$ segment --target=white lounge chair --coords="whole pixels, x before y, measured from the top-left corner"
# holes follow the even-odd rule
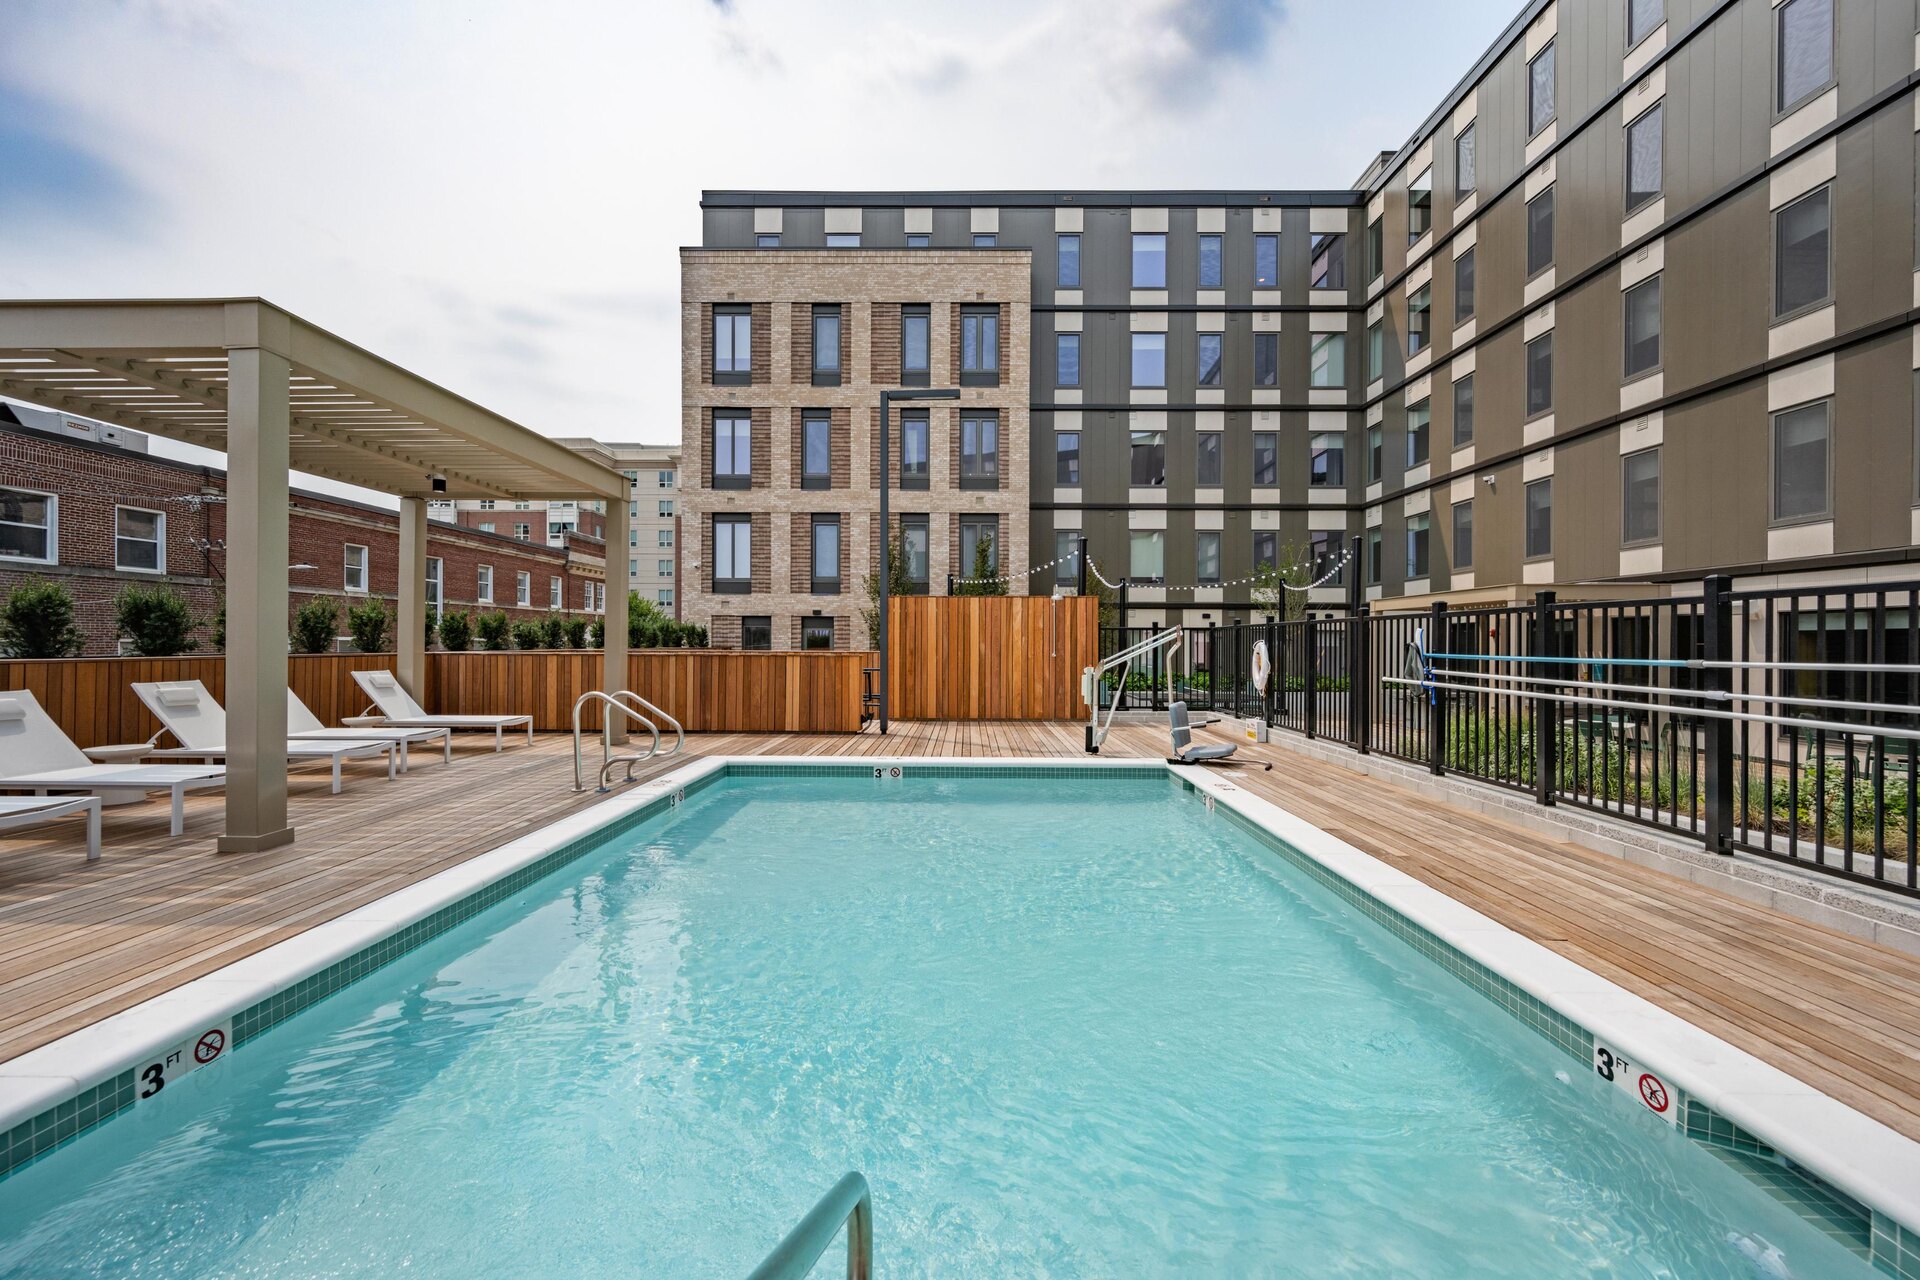
[[[101,827],[101,799],[95,796],[73,798],[67,797],[0,797],[0,831],[39,825],[50,820],[71,815],[84,815],[86,819],[87,861],[96,861],[100,855]]]
[[[135,682],[131,688],[181,746],[157,749],[147,753],[157,758],[223,759],[228,755],[225,712],[200,680],[169,682]],[[395,743],[356,738],[342,741],[310,741],[290,739],[285,743],[288,763],[321,761],[331,765],[333,794],[342,790],[342,766],[345,760],[385,757],[389,780],[395,776],[397,757]]]
[[[395,728],[441,728],[451,730],[494,731],[496,753],[504,748],[504,730],[524,725],[528,744],[533,743],[533,718],[529,715],[428,715],[389,671],[353,671],[352,675],[366,693],[377,710],[387,718],[387,726]]]
[[[51,719],[30,692],[17,690],[0,693],[0,790],[15,791],[26,790],[44,796],[57,791],[98,793],[167,791],[171,792],[171,835],[183,834],[185,791],[225,786],[225,768],[216,765],[94,764]]]
[[[446,729],[404,729],[377,727],[355,728],[328,728],[290,688],[288,694],[287,728],[290,739],[329,741],[381,741],[394,743],[398,750],[398,772],[407,773],[409,766],[409,746],[417,744],[427,744],[437,741],[442,745],[444,762],[451,764],[451,731]]]

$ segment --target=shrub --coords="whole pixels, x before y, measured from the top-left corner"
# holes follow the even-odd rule
[[[363,653],[386,652],[392,622],[391,616],[380,601],[369,600],[349,610],[347,617],[347,626],[355,647]]]
[[[539,622],[528,620],[518,620],[511,623],[511,637],[514,648],[522,650],[534,650],[544,647],[544,629]]]
[[[566,646],[575,649],[586,649],[590,647],[588,641],[589,623],[585,618],[567,618],[562,625]]]
[[[293,618],[290,637],[294,652],[304,654],[318,654],[330,652],[335,648],[339,613],[337,602],[325,597],[312,597],[302,603]]]
[[[473,621],[469,613],[462,611],[449,611],[442,614],[438,629],[439,640],[442,648],[448,651],[461,652],[470,649],[473,636]]]
[[[178,592],[164,585],[129,584],[117,594],[114,605],[116,632],[127,641],[127,646],[134,657],[167,657],[190,651],[196,647],[191,637],[197,623],[186,601]]]
[[[542,639],[542,647],[549,649],[559,649],[565,647],[565,634],[562,620],[559,615],[550,613],[543,617],[538,624]]]
[[[510,624],[504,612],[496,611],[480,615],[475,621],[474,632],[482,650],[490,651],[502,651],[510,646]]]
[[[41,579],[34,579],[13,588],[0,611],[0,648],[9,656],[23,658],[53,658],[77,655],[84,651],[86,638],[75,624],[73,599],[64,586]]]

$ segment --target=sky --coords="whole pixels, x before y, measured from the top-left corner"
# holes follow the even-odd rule
[[[260,296],[545,434],[670,442],[678,436],[678,246],[698,243],[702,189],[1318,188],[1350,186],[1377,151],[1398,148],[1521,7],[1514,0],[420,0],[0,0],[0,297]]]

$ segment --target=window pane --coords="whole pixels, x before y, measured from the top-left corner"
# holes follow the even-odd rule
[[[1278,437],[1276,433],[1260,432],[1253,435],[1253,474],[1252,483],[1257,486],[1271,486],[1277,484],[1277,465]]]
[[[1276,387],[1278,383],[1278,333],[1255,333],[1254,338],[1254,385],[1261,387]]]
[[[1553,403],[1552,380],[1552,334],[1548,333],[1527,344],[1526,351],[1527,377],[1527,414],[1531,416],[1549,411]]]
[[[1080,435],[1076,432],[1061,432],[1056,434],[1056,484],[1073,486],[1080,484]]]
[[[1555,117],[1555,45],[1550,41],[1530,63],[1529,134],[1536,133]]]
[[[1820,516],[1827,513],[1829,430],[1828,403],[1821,402],[1780,413],[1774,417],[1775,447],[1774,519],[1789,520]]]
[[[1455,325],[1461,324],[1473,318],[1475,306],[1475,271],[1476,251],[1470,248],[1455,259]]]
[[[1131,385],[1137,387],[1165,387],[1165,334],[1153,333],[1136,333],[1131,335]]]
[[[1776,215],[1776,259],[1775,316],[1783,316],[1824,301],[1829,296],[1830,188],[1823,188],[1781,209]]]
[[[1456,449],[1472,442],[1474,430],[1474,402],[1473,375],[1469,374],[1453,383],[1453,444]]]
[[[1660,537],[1661,472],[1661,451],[1655,448],[1630,454],[1622,459],[1622,487],[1623,499],[1622,522],[1622,542],[1628,544],[1654,541]]]
[[[1530,558],[1548,555],[1552,553],[1552,482],[1550,478],[1533,482],[1525,486],[1525,555]]]
[[[1657,104],[1628,125],[1626,142],[1628,175],[1626,208],[1630,212],[1660,195],[1663,183],[1662,118],[1664,108]]]
[[[1139,289],[1160,289],[1166,287],[1166,237],[1164,233],[1134,233],[1132,237],[1132,287]]]
[[[1221,288],[1223,277],[1223,237],[1216,234],[1203,234],[1198,237],[1198,288]]]
[[[1080,287],[1080,236],[1076,234],[1062,234],[1057,237],[1057,288],[1076,289]]]
[[[1219,487],[1222,483],[1222,435],[1218,432],[1211,431],[1198,433],[1196,437],[1196,487]]]
[[[925,373],[929,371],[930,321],[928,314],[922,311],[909,311],[902,314],[902,371],[906,373]]]
[[[1629,0],[1628,39],[1629,46],[1636,45],[1656,28],[1664,19],[1664,0]]]
[[[1130,484],[1135,487],[1155,487],[1164,484],[1164,432],[1131,432],[1131,453]]]
[[[1406,435],[1406,465],[1411,468],[1429,461],[1429,434],[1431,410],[1430,399],[1424,399],[1408,408]]]
[[[1254,288],[1278,288],[1278,236],[1271,234],[1255,235],[1255,269]]]
[[[1080,334],[1056,334],[1056,385],[1063,387],[1076,387],[1080,385]]]
[[[1216,531],[1198,531],[1196,535],[1196,581],[1201,584],[1213,584],[1221,581],[1221,534]]]
[[[1552,264],[1554,255],[1554,220],[1555,188],[1550,186],[1527,204],[1527,274],[1532,276]]]
[[[1345,288],[1345,234],[1317,234],[1312,237],[1311,287],[1316,289],[1341,290]]]
[[[1346,381],[1344,362],[1344,334],[1323,334],[1316,336],[1312,343],[1310,365],[1310,386],[1316,388],[1344,388]]]
[[[1198,385],[1205,387],[1221,386],[1222,335],[1217,333],[1202,333],[1197,336],[1197,355]]]
[[[1473,504],[1470,499],[1453,505],[1452,512],[1453,538],[1452,543],[1452,564],[1455,569],[1467,569],[1473,566]]]
[[[1470,124],[1456,139],[1456,194],[1464,195],[1476,189],[1477,182],[1474,126]]]
[[[1164,579],[1164,532],[1137,530],[1130,532],[1130,578],[1136,581],[1159,581]]]
[[[1658,367],[1661,360],[1661,277],[1657,276],[1627,291],[1624,298],[1625,358],[1625,374],[1630,378]]]
[[[1821,89],[1832,79],[1832,0],[1789,0],[1779,8],[1777,62],[1777,109],[1784,111]]]

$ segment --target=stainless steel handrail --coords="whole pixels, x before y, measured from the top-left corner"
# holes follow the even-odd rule
[[[676,736],[674,746],[663,754],[670,757],[680,752],[684,745],[684,731],[680,722],[672,715],[631,690],[619,690],[612,696],[634,703],[651,716],[665,721],[672,729]]]
[[[870,1187],[862,1174],[853,1170],[839,1180],[750,1274],[749,1280],[800,1280],[809,1275],[844,1223],[847,1231],[847,1280],[872,1280],[872,1216]]]
[[[587,703],[597,701],[609,708],[607,726],[611,725],[610,712],[616,710],[629,719],[647,728],[653,737],[647,753],[615,757],[612,753],[611,732],[602,733],[603,760],[599,775],[599,791],[608,791],[607,776],[616,765],[627,764],[627,781],[633,781],[633,766],[653,756],[659,751],[660,736],[658,728],[644,716],[612,695],[596,690],[588,690],[577,699],[573,709],[574,793],[587,791],[582,778],[582,735],[581,712]]]

